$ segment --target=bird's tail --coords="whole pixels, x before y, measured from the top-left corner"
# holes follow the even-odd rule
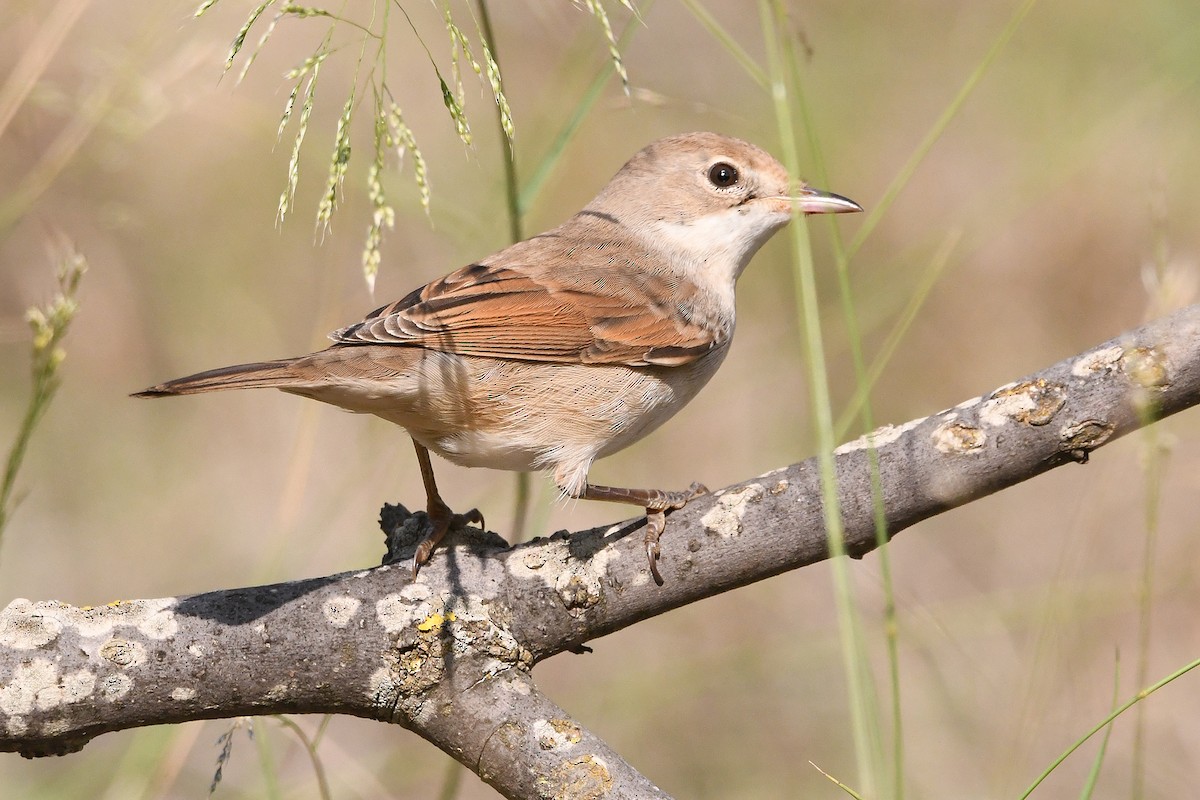
[[[162,383],[133,394],[134,397],[159,397],[191,394],[230,389],[265,388],[283,388],[304,382],[292,367],[294,359],[284,359],[274,361],[243,364],[213,369]]]

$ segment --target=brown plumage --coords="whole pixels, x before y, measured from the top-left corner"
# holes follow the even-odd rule
[[[331,334],[334,346],[302,357],[220,368],[153,386],[136,396],[154,397],[228,389],[273,387],[355,411],[375,414],[408,429],[418,452],[433,531],[417,550],[414,574],[450,526],[481,519],[477,512],[453,515],[438,494],[428,456],[429,449],[458,464],[516,470],[549,470],[565,496],[634,503],[647,508],[647,553],[654,578],[661,583],[656,563],[665,510],[679,507],[704,489],[697,484],[683,492],[602,487],[586,482],[591,462],[639,440],[683,407],[709,379],[723,359],[734,330],[734,283],[758,248],[791,218],[793,205],[807,214],[859,210],[850,200],[804,187],[792,197],[786,172],[770,155],[748,143],[709,132],[660,139],[634,156],[586,208],[555,229],[516,244],[431,283]]]

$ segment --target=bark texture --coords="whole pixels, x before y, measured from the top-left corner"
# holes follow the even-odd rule
[[[529,673],[543,659],[687,603],[829,557],[817,461],[810,459],[704,496],[671,516],[662,543],[663,588],[649,578],[637,522],[531,541],[511,548],[486,535],[462,535],[424,567],[416,581],[405,563],[303,581],[85,608],[52,601],[13,600],[0,614],[0,749],[31,757],[72,753],[101,733],[152,724],[272,713],[342,713],[399,724],[435,743],[508,797],[666,797],[602,741],[539,692]],[[1085,462],[1092,451],[1115,438],[1200,402],[1200,306],[1191,306],[1033,375],[923,419],[886,427],[837,449],[834,460],[846,551],[858,557],[877,546],[874,497],[881,498],[889,538],[914,523],[1062,465]],[[424,515],[385,508],[384,522],[398,551],[419,531]]]

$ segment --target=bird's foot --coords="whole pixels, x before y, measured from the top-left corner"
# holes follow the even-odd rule
[[[651,575],[658,586],[664,585],[664,581],[658,570],[657,563],[660,553],[659,541],[665,528],[665,516],[667,511],[679,509],[695,498],[708,493],[707,487],[697,482],[693,482],[688,490],[667,492],[662,493],[661,499],[656,498],[657,502],[646,508],[646,516],[647,524],[644,538],[645,550]]]
[[[450,530],[459,530],[470,524],[477,524],[481,529],[486,530],[483,514],[476,508],[462,514],[453,513],[444,503],[431,503],[427,510],[430,526],[430,530],[417,545],[413,559],[413,577],[416,578],[421,567],[429,561],[434,551]]]

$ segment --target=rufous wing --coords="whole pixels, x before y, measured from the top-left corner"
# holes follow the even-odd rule
[[[724,342],[726,332],[697,318],[684,298],[696,290],[675,280],[636,271],[596,270],[594,278],[575,270],[567,282],[514,267],[474,263],[429,284],[394,303],[374,311],[362,321],[330,334],[335,343],[406,345],[466,355],[542,362],[676,366],[693,362]]]

